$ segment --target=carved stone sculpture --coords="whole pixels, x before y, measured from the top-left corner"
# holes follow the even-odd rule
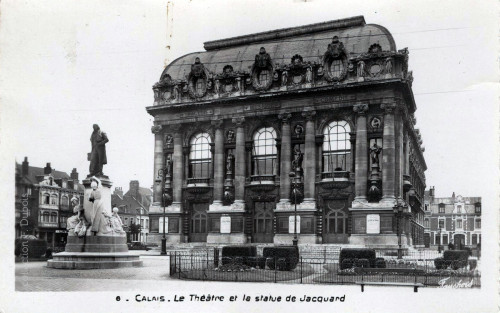
[[[393,66],[392,62],[392,58],[388,57],[387,59],[386,57],[385,64],[385,73],[387,74],[391,74],[392,72]]]
[[[297,144],[294,148],[294,158],[292,162],[292,167],[296,174],[296,175],[301,176],[302,170],[303,154],[300,149],[300,146],[298,145]]]
[[[370,155],[372,163],[372,167],[379,167],[379,155],[382,149],[380,146],[379,147],[375,141],[372,147],[370,147]]]
[[[102,198],[102,185],[100,180],[95,177],[91,177],[92,182],[91,185],[92,191],[88,200],[93,203],[93,211],[91,215],[91,230],[94,235],[100,234],[104,234],[109,233],[112,229],[109,220],[110,216],[106,215],[108,214],[105,209],[105,204]]]
[[[313,75],[311,66],[308,66],[306,70],[306,83],[312,83]]]
[[[121,219],[118,214],[119,210],[116,206],[115,208],[114,206],[112,215],[110,218],[110,222],[113,232],[120,233],[124,233],[122,220]]]
[[[359,78],[363,78],[365,75],[365,62],[361,60],[357,64],[357,75]]]
[[[285,70],[282,72],[281,79],[281,86],[284,87],[287,85],[288,77],[288,72],[289,71]]]

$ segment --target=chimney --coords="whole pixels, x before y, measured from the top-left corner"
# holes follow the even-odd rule
[[[433,198],[435,195],[435,187],[433,186],[431,186],[429,192],[429,196]]]
[[[123,198],[123,192],[122,187],[115,187],[114,194],[115,195],[120,196],[118,197]]]
[[[137,180],[131,180],[129,186],[129,194],[134,197],[137,198],[137,197],[139,193],[139,181]]]
[[[455,200],[455,192],[453,192],[452,195],[452,201],[454,204]]]
[[[79,179],[79,175],[76,168],[73,168],[73,169],[70,175],[71,179],[74,180],[78,181]]]
[[[44,174],[46,174],[47,175],[52,173],[52,170],[50,162],[48,163],[47,163],[45,168],[44,169]]]
[[[22,176],[25,176],[29,174],[29,164],[28,159],[29,158],[25,157],[23,162],[22,165],[22,170],[21,172]]]

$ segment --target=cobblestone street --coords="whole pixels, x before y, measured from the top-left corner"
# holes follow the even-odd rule
[[[98,270],[64,270],[47,268],[46,262],[38,262],[16,263],[16,273],[15,291],[118,291],[151,289],[155,289],[161,286],[166,280],[170,280],[169,273],[169,261],[168,257],[158,256],[148,256],[144,255],[140,257],[143,262],[143,267],[135,268],[125,268]]]

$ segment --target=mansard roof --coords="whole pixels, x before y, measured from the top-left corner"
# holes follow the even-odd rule
[[[375,24],[366,24],[363,16],[354,17],[313,24],[258,33],[218,40],[205,42],[203,47],[208,51],[191,53],[178,58],[169,64],[162,73],[161,78],[168,74],[174,80],[185,80],[190,72],[196,57],[199,57],[201,62],[209,72],[216,73],[222,72],[224,66],[231,65],[235,72],[246,72],[250,71],[260,48],[264,47],[274,63],[289,63],[292,56],[297,54],[302,56],[304,62],[315,62],[320,63],[321,59],[333,37],[337,36],[344,45],[349,58],[358,56],[367,52],[372,45],[378,44],[384,52],[396,52],[396,45],[392,36],[386,28]]]

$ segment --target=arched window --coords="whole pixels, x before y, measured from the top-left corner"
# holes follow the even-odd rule
[[[41,220],[42,218],[42,222],[48,223],[50,220],[50,216],[48,212],[42,212],[41,215],[42,213]]]
[[[43,195],[42,198],[42,204],[49,204],[50,202],[50,195],[47,193]]]
[[[53,223],[57,223],[57,213],[53,212],[52,212],[50,216],[50,222]]]
[[[57,205],[58,203],[57,204],[58,200],[57,202],[58,198],[57,195],[53,194],[52,196],[51,194],[50,200],[50,204],[53,205]]]
[[[344,211],[340,210],[330,210],[327,215],[326,213],[325,219],[326,229],[328,233],[335,234],[345,234],[347,231],[347,216]]]
[[[69,201],[67,196],[62,196],[61,199],[61,204],[66,206],[69,205]]]
[[[252,171],[253,175],[275,175],[276,173],[277,152],[276,143],[276,131],[271,127],[264,127],[256,131],[253,137],[253,142],[252,161],[253,167]]]
[[[333,121],[325,127],[323,133],[324,137],[323,142],[323,172],[328,173],[335,171],[348,171],[351,160],[351,154],[350,152],[351,146],[349,138],[350,126],[346,121]]]
[[[210,178],[210,168],[212,155],[210,145],[211,141],[209,135],[206,133],[200,133],[192,137],[190,144],[189,167],[189,178]]]

